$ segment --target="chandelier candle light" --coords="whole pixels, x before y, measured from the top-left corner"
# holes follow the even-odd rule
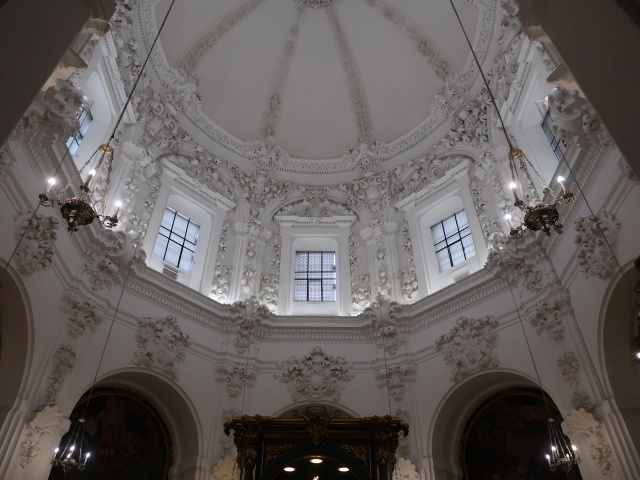
[[[87,452],[83,458],[82,451],[86,422],[84,418],[80,418],[76,424],[68,440],[66,445],[61,452],[59,447],[54,449],[53,457],[50,462],[53,466],[61,466],[65,475],[74,467],[81,471],[85,469],[87,460],[90,458],[91,453]],[[76,442],[79,446],[77,455],[76,453]]]
[[[59,206],[62,216],[66,220],[69,232],[78,231],[78,226],[90,225],[97,217],[106,228],[115,228],[118,224],[118,216],[122,203],[116,202],[116,212],[112,215],[98,214],[91,201],[90,187],[98,171],[106,164],[107,171],[102,204],[102,212],[106,211],[114,153],[114,149],[110,144],[114,139],[119,125],[132,98],[138,83],[142,77],[146,65],[160,36],[175,2],[172,0],[145,59],[128,96],[107,143],[100,145],[90,157],[60,191],[57,195],[52,195],[51,191],[56,182],[54,178],[48,179],[46,191],[39,195],[39,204],[43,206]],[[91,453],[82,454],[86,424],[85,416],[95,385],[97,377],[126,286],[137,251],[139,246],[135,245],[134,253],[131,259],[118,301],[113,316],[111,324],[83,413],[76,423],[63,450],[56,448],[50,463],[54,466],[61,466],[65,475],[73,468],[84,470]],[[65,199],[67,192],[75,181],[81,178],[83,171],[94,159],[98,154],[99,156],[95,169],[90,170],[86,180],[79,185],[80,195]],[[67,155],[68,150],[58,167],[59,169]]]
[[[452,8],[464,35],[500,123],[504,135],[509,148],[508,161],[512,179],[510,186],[515,199],[514,206],[520,210],[519,215],[520,225],[514,225],[510,214],[505,215],[505,219],[510,229],[510,235],[514,238],[520,238],[526,229],[534,231],[542,231],[549,236],[552,228],[558,233],[562,233],[562,225],[558,222],[559,216],[558,208],[568,205],[573,201],[574,195],[566,189],[563,177],[558,177],[558,181],[562,189],[562,195],[552,203],[544,203],[534,183],[530,170],[536,175],[543,186],[543,195],[555,196],[533,164],[519,148],[515,147],[508,134],[494,96],[459,15],[453,0],[449,0]],[[518,307],[512,285],[505,270],[505,274],[534,369],[536,374],[547,412],[550,449],[552,454],[545,454],[551,471],[555,471],[559,466],[567,473],[581,461],[575,446],[570,444],[551,414],[546,393],[545,393]],[[537,203],[528,202],[529,198],[524,194],[520,178],[521,174],[534,194]]]
[[[526,229],[534,231],[542,231],[550,236],[551,227],[558,233],[562,233],[562,225],[558,222],[559,216],[558,208],[568,205],[573,201],[573,194],[567,191],[564,184],[564,178],[557,177],[564,193],[552,203],[544,203],[538,192],[530,172],[531,169],[538,178],[540,183],[544,186],[543,195],[549,194],[552,198],[556,196],[548,186],[538,171],[522,151],[514,145],[507,131],[495,99],[483,70],[452,0],[450,2],[471,52],[499,121],[509,149],[508,159],[512,180],[510,185],[515,199],[514,206],[520,210],[519,215],[520,222],[517,226],[513,224],[511,215],[504,216],[510,228],[510,235],[515,238],[521,237]],[[533,192],[537,203],[528,202],[528,196],[523,193],[522,185],[519,176],[522,175]],[[521,197],[516,192],[519,188]]]
[[[110,177],[113,165],[114,150],[111,145],[124,114],[130,103],[134,93],[143,73],[175,2],[172,0],[163,21],[143,63],[122,109],[107,143],[101,145],[69,181],[63,189],[54,196],[50,194],[52,188],[55,183],[55,178],[48,179],[46,191],[39,195],[39,203],[43,206],[59,206],[62,216],[67,222],[68,232],[78,231],[78,226],[90,225],[97,217],[106,228],[115,228],[118,224],[118,215],[121,203],[116,204],[116,212],[112,215],[105,215],[109,193]],[[91,201],[90,185],[97,172],[106,163],[107,173],[102,204],[102,214],[98,214]],[[86,180],[79,187],[81,195],[65,199],[67,192],[76,179],[80,178],[84,169],[92,162],[96,155],[100,157],[97,163],[95,170],[91,170]],[[60,164],[59,168],[69,152],[67,151]]]
[[[116,212],[112,215],[98,214],[91,201],[90,194],[90,186],[97,172],[106,161],[107,171],[107,177],[105,183],[104,196],[102,204],[102,212],[106,211],[114,151],[108,143],[101,145],[88,160],[56,195],[51,195],[51,189],[56,182],[54,178],[49,178],[46,191],[39,195],[40,206],[59,206],[62,216],[66,220],[68,232],[77,232],[79,226],[91,224],[97,217],[106,228],[112,228],[118,226],[118,215],[121,202],[116,203]],[[75,180],[81,178],[83,171],[99,153],[100,157],[95,168],[90,171],[85,181],[79,185],[80,194],[66,199],[66,195]]]
[[[542,231],[549,236],[552,228],[558,233],[562,233],[563,226],[559,222],[559,214],[558,209],[573,202],[574,194],[566,190],[563,176],[556,179],[562,188],[562,195],[553,202],[548,204],[543,202],[529,172],[529,167],[538,177],[544,188],[542,193],[555,198],[555,193],[549,187],[522,150],[513,147],[505,129],[505,135],[511,149],[508,156],[512,179],[509,187],[512,191],[514,196],[514,206],[519,209],[520,224],[516,226],[511,222],[512,216],[508,214],[504,216],[510,228],[510,235],[519,239],[527,228],[534,231]],[[519,179],[518,170],[523,174],[534,193],[538,203],[530,204],[524,201],[525,196],[522,189],[522,184]]]

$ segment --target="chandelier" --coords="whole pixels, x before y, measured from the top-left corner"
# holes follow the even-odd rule
[[[43,206],[59,206],[62,217],[66,220],[69,233],[78,231],[78,226],[89,225],[97,218],[102,225],[108,228],[112,228],[118,226],[118,215],[121,202],[116,202],[116,212],[112,215],[99,214],[92,203],[90,187],[99,169],[106,163],[107,173],[102,204],[102,212],[106,211],[110,182],[114,149],[108,143],[101,145],[88,160],[56,195],[51,195],[51,190],[55,183],[55,178],[49,178],[47,190],[39,195],[39,203]],[[69,198],[67,194],[74,182],[81,177],[84,169],[92,162],[96,155],[100,155],[96,168],[91,170],[83,183],[79,185],[80,195]]]
[[[557,423],[553,418],[549,418],[548,421],[549,434],[551,441],[550,449],[552,453],[544,455],[548,461],[550,470],[554,471],[560,468],[566,473],[569,473],[573,467],[581,462],[581,458],[578,453],[575,445],[570,445],[566,438],[562,433]]]
[[[544,203],[530,174],[530,169],[535,173],[543,187],[543,194],[555,199],[555,193],[549,187],[530,161],[520,149],[512,146],[510,140],[507,135],[508,142],[511,148],[508,155],[510,169],[512,177],[512,181],[509,186],[513,193],[515,201],[513,205],[519,209],[518,215],[520,224],[514,225],[510,214],[505,215],[505,219],[510,228],[510,235],[515,238],[520,238],[526,229],[543,232],[549,235],[552,228],[558,233],[562,233],[563,226],[559,221],[559,213],[558,209],[570,204],[574,198],[574,194],[566,190],[563,176],[556,178],[562,189],[562,194],[551,203]],[[525,201],[526,196],[523,192],[521,176],[525,178],[534,195],[534,203]]]
[[[91,454],[88,452],[83,456],[83,447],[85,424],[85,418],[80,418],[77,422],[65,446],[61,452],[60,448],[55,448],[53,457],[50,462],[53,466],[61,466],[65,475],[74,467],[81,471],[86,468],[86,463]],[[76,450],[76,443],[79,445]]]
[[[172,0],[170,5],[159,28],[156,36],[138,73],[120,113],[108,142],[99,146],[98,148],[78,171],[56,195],[51,195],[51,189],[56,182],[54,178],[50,178],[45,192],[39,194],[39,205],[44,206],[59,206],[63,218],[67,221],[68,232],[77,232],[79,226],[89,225],[98,219],[102,225],[108,228],[115,228],[118,224],[118,214],[122,203],[116,202],[116,212],[112,215],[105,215],[109,191],[110,179],[113,163],[114,150],[111,145],[124,114],[130,103],[136,88],[143,75],[144,71],[175,2]],[[101,215],[92,204],[90,186],[97,172],[105,164],[107,171],[102,202]],[[68,197],[67,193],[75,181],[81,178],[84,169],[92,162],[98,154],[99,158],[95,169],[90,171],[85,181],[79,185],[80,195]],[[58,167],[58,171],[69,153],[68,149]]]
[[[514,145],[508,133],[496,101],[483,70],[455,6],[452,0],[449,0],[463,33],[499,121],[509,149],[508,159],[512,180],[510,186],[515,198],[514,206],[519,209],[519,224],[513,224],[511,215],[507,214],[505,218],[510,228],[510,235],[516,238],[521,237],[526,229],[534,231],[541,231],[549,235],[552,228],[558,233],[562,233],[562,224],[558,223],[559,215],[558,209],[571,203],[573,199],[573,193],[566,191],[563,177],[557,177],[564,194],[551,203],[544,203],[543,199],[538,192],[531,173],[533,171],[538,180],[543,186],[543,195],[549,194],[553,199],[556,195],[548,186],[538,171],[522,151]],[[533,198],[523,192],[521,177],[525,180],[528,187],[534,193]],[[517,190],[520,190],[520,196],[518,196]]]

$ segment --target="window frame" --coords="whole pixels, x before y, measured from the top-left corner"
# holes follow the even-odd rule
[[[279,295],[276,311],[277,315],[299,315],[312,316],[316,315],[331,316],[347,316],[352,314],[352,307],[350,289],[349,248],[349,236],[351,232],[351,227],[357,216],[338,216],[314,218],[278,215],[274,217],[280,228],[281,250],[281,259],[279,281]],[[336,258],[336,302],[309,301],[305,302],[294,301],[294,260],[296,251],[326,251],[335,252]]]
[[[185,215],[166,204],[162,219],[152,254],[167,263],[187,273],[191,273],[196,251],[198,236],[200,231],[201,225]],[[167,254],[171,241],[179,246],[180,252],[178,256],[177,264],[172,261],[167,259]],[[184,218],[187,222],[185,229],[184,236],[180,233],[174,232],[175,221],[178,216]],[[185,249],[192,254],[188,269],[182,266],[182,260]],[[159,245],[160,237],[167,238],[163,256],[159,255],[155,252]],[[187,237],[190,225],[197,225],[197,231],[195,235],[195,241],[191,242]],[[173,218],[170,229],[163,225],[167,210],[173,213]],[[174,237],[180,238],[181,243],[177,242]],[[167,231],[167,234],[163,233],[163,229]]]
[[[420,297],[430,295],[483,268],[488,256],[488,251],[471,194],[469,172],[473,160],[469,157],[434,183],[396,203],[395,207],[405,212],[412,243]],[[440,271],[430,227],[457,212],[464,209],[466,213],[472,237],[476,255],[467,259],[444,271]]]
[[[337,302],[337,268],[336,261],[337,257],[335,251],[295,251],[294,256],[293,283],[294,287],[293,302]],[[305,299],[300,299],[296,298],[298,291],[296,288],[297,281],[306,281],[306,292]],[[310,285],[317,283],[320,285],[320,300],[310,300]],[[325,290],[324,288],[325,280],[334,280],[331,284],[333,293],[333,299],[325,299]],[[310,270],[311,255],[320,255],[320,270]],[[298,257],[306,254],[307,258],[306,264],[307,266],[305,270],[298,270]],[[324,270],[324,257],[327,255],[332,255],[332,262],[333,266],[332,270]],[[304,278],[300,278],[297,274],[305,274]],[[319,276],[315,278],[310,278],[311,274]],[[333,276],[325,277],[325,274],[331,274]]]
[[[439,268],[441,273],[475,256],[476,252],[470,225],[464,208],[463,208],[433,225],[429,228],[433,239],[435,252],[439,264]],[[452,247],[459,243],[462,245],[462,252],[464,259],[454,262],[454,258],[452,255]],[[455,232],[447,236],[445,228],[445,222],[453,218],[456,225]],[[434,233],[434,229],[439,226],[443,227],[442,228],[443,239],[437,242]],[[446,250],[449,261],[447,266],[443,268],[443,263],[439,253]],[[471,238],[471,249],[474,251],[467,257],[467,246],[464,245],[464,239]],[[462,230],[458,221],[458,217],[461,213],[464,214],[466,225]],[[449,240],[457,235],[459,237],[450,243]],[[443,248],[438,248],[438,244],[444,244]],[[462,235],[463,230],[467,230],[466,234]]]
[[[561,138],[555,135],[553,131],[554,122],[549,108],[547,110],[540,125],[545,135],[558,162],[562,161],[563,156],[565,155],[568,147],[567,143]]]

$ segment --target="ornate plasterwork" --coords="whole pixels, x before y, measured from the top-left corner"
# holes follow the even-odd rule
[[[233,343],[238,354],[243,355],[246,353],[253,340],[255,330],[263,320],[272,319],[273,315],[267,306],[261,304],[253,297],[249,297],[247,300],[235,302],[230,308],[230,312],[236,315],[235,323],[236,325],[235,337]]]
[[[336,0],[294,0],[297,2],[305,6],[310,8],[317,9],[325,8],[333,3]]]
[[[212,297],[219,302],[224,302],[227,300],[229,292],[229,284],[233,267],[229,265],[223,265],[223,260],[228,248],[227,242],[227,238],[229,231],[229,218],[225,218],[222,225],[216,260],[216,265],[211,294]]]
[[[244,251],[243,263],[241,269],[241,283],[244,293],[249,295],[253,294],[255,278],[257,270],[258,250],[262,250],[265,244],[272,236],[272,232],[265,227],[260,221],[252,218],[245,222],[239,222],[235,224],[235,232],[238,239],[242,240],[241,245],[243,245]]]
[[[119,190],[118,197],[122,204],[119,215],[119,220],[124,227],[125,231],[134,231],[131,233],[145,232],[150,216],[150,211],[142,209],[140,205],[136,205],[136,200],[149,191],[154,176],[159,174],[159,169],[147,150],[131,142],[126,141],[121,143],[115,151],[115,162],[119,165],[126,165],[128,169],[122,185]]]
[[[384,18],[391,22],[405,34],[406,34],[415,45],[418,50],[428,61],[435,71],[438,77],[444,80],[451,72],[451,68],[448,61],[435,45],[428,33],[408,17],[404,15],[396,8],[384,0],[367,0],[366,3],[380,11]]]
[[[553,126],[554,134],[567,142],[571,142],[576,135],[585,135],[591,143],[602,143],[606,145],[611,143],[611,139],[600,119],[593,108],[587,100],[580,96],[578,90],[570,91],[563,87],[559,86],[552,91],[548,98],[549,109],[553,120]]]
[[[585,278],[595,276],[604,280],[612,276],[617,267],[614,253],[610,249],[615,249],[619,240],[619,232],[621,224],[613,214],[603,210],[595,216],[582,217],[575,219],[574,228],[578,233],[573,241],[577,246],[577,255],[578,265]]]
[[[267,105],[262,124],[262,134],[263,138],[272,140],[275,137],[281,106],[284,88],[288,74],[291,61],[299,35],[300,29],[300,24],[305,10],[304,6],[308,6],[312,8],[316,8],[315,3],[331,2],[333,0],[296,0],[302,3],[294,12],[287,38],[286,38],[282,52],[273,75],[269,92]]]
[[[391,274],[392,267],[389,249],[393,247],[393,239],[398,229],[398,225],[394,222],[375,221],[370,225],[360,231],[360,235],[372,252],[374,260],[374,267],[377,274],[376,280],[377,294],[384,297],[392,295],[393,285],[393,278]]]
[[[233,443],[233,439],[229,436],[222,433],[218,437],[218,441],[221,445],[220,457],[231,457],[235,458],[234,452],[235,448]],[[233,409],[222,409],[220,416],[220,425],[222,425],[230,420],[234,417],[241,415],[239,412]]]
[[[578,360],[576,356],[573,352],[567,352],[557,360],[557,364],[560,370],[562,377],[572,389],[572,396],[571,398],[574,408],[579,409],[584,409],[589,412],[593,410],[595,406],[592,400],[585,390],[581,386],[581,368]]]
[[[402,235],[404,239],[403,247],[404,251],[408,258],[409,265],[413,266],[414,262],[413,249],[408,220],[404,217],[402,225],[401,230]]]
[[[256,378],[256,369],[245,365],[235,364],[231,367],[220,362],[215,371],[219,374],[218,381],[226,383],[226,390],[229,397],[234,398],[241,394],[246,386],[250,386],[252,381]]]
[[[463,102],[455,111],[449,130],[432,148],[435,150],[442,148],[450,150],[463,145],[470,145],[480,149],[486,148],[489,144],[490,136],[490,130],[488,120],[488,106],[490,103],[488,95],[484,89],[478,98],[461,97],[458,102]]]
[[[539,300],[528,316],[529,320],[536,329],[537,334],[545,333],[553,340],[557,342],[563,340],[565,330],[564,323],[565,318],[572,313],[570,302],[568,297],[558,298],[558,295],[553,298]]]
[[[399,432],[398,437],[398,447],[396,451],[398,456],[409,457],[411,450],[411,444],[410,437],[403,432]],[[406,425],[411,425],[411,416],[408,410],[396,409],[395,416],[401,419]]]
[[[349,381],[353,378],[352,365],[342,357],[336,357],[326,354],[321,346],[314,346],[310,354],[297,358],[293,356],[285,361],[278,363],[279,372],[274,374],[274,378],[288,384],[291,395],[292,401],[296,401],[308,399],[315,400],[326,399],[336,401],[340,401],[341,392],[344,387],[344,383]]]
[[[377,329],[376,346],[390,356],[394,356],[402,345],[406,344],[407,340],[404,336],[399,335],[397,327],[397,317],[404,307],[399,303],[391,300],[384,296],[380,295],[376,297],[375,301],[360,314],[360,318],[365,320]]]
[[[498,343],[498,334],[494,331],[499,322],[493,316],[486,316],[478,319],[470,319],[466,317],[459,318],[456,322],[457,326],[452,328],[450,332],[438,338],[435,345],[436,351],[444,351],[444,362],[452,368],[451,381],[456,382],[473,372],[480,369],[497,367],[500,359],[492,352]]]
[[[419,476],[415,466],[409,459],[405,458],[398,458],[392,475],[393,480],[419,480]]]
[[[364,167],[366,173],[355,181],[341,186],[347,192],[347,203],[369,211],[375,216],[379,216],[394,200],[399,188],[396,178],[395,171],[389,172],[377,171],[373,172]]]
[[[381,367],[376,370],[376,376],[379,381],[379,386],[388,388],[388,393],[394,400],[399,401],[403,399],[406,392],[406,384],[415,381],[415,376],[416,366],[411,362],[410,362],[399,365],[395,365],[387,367]]]
[[[200,38],[179,63],[180,68],[193,73],[199,61],[220,39],[225,34],[263,2],[263,0],[249,0],[242,3],[228,13],[219,20]]]
[[[156,319],[148,317],[138,320],[138,327],[135,337],[138,350],[134,354],[132,361],[134,365],[153,369],[163,373],[173,380],[178,380],[176,366],[185,360],[185,349],[190,346],[190,340],[188,335],[183,333],[175,317],[169,316],[163,318]]]
[[[234,459],[226,455],[219,459],[214,467],[209,480],[239,480],[240,476],[240,471],[238,466]],[[232,442],[230,437],[228,437],[230,442]]]
[[[280,268],[281,247],[280,236],[276,234],[273,239],[271,259],[269,263],[269,273],[263,273],[261,276],[261,284],[259,296],[259,301],[270,309],[273,313],[277,307],[278,299],[279,280]]]
[[[370,142],[372,134],[372,127],[368,104],[366,98],[363,83],[356,63],[354,59],[342,25],[333,5],[330,1],[325,8],[335,38],[337,42],[348,85],[349,85],[349,92],[356,119],[356,125],[358,133],[357,143]],[[305,0],[308,1],[320,1],[325,2],[329,0]]]
[[[19,446],[18,456],[20,465],[23,469],[29,464],[41,453],[41,443],[49,436],[57,436],[66,432],[70,425],[70,421],[64,417],[63,413],[57,405],[42,406],[35,410],[26,424],[24,428],[23,438]]]
[[[199,126],[202,133],[215,143],[231,153],[241,162],[258,158],[255,141],[242,142],[222,130],[202,113],[194,77],[184,71],[193,72],[198,62],[220,38],[263,2],[259,0],[250,0],[237,7],[219,21],[201,38],[180,63],[180,68],[171,68],[162,54],[157,52],[152,55],[152,66],[161,85],[162,97],[170,100],[175,108],[185,115],[191,124]],[[384,146],[377,158],[383,163],[400,155],[424,141],[440,128],[449,115],[459,110],[460,100],[472,85],[477,73],[472,65],[463,74],[448,77],[439,95],[434,98],[432,112],[428,119],[410,133]],[[123,53],[124,60],[118,58],[118,64],[125,84],[129,85],[129,77],[136,74],[141,63],[137,43],[131,34],[123,35],[122,31],[132,29],[133,11],[118,7],[114,20],[114,30],[120,34],[114,36],[114,40]],[[286,155],[279,155],[274,167],[278,172],[299,173],[304,175],[339,174],[354,171],[360,164],[347,154],[340,159],[323,161],[293,159]],[[505,11],[493,3],[479,0],[480,14],[479,28],[477,35],[476,50],[482,64],[488,61],[490,40],[496,37],[502,19],[503,14],[510,18],[514,17],[514,11]],[[140,22],[143,28],[143,43],[149,48],[157,30],[155,5],[149,0],[140,2]],[[361,132],[371,129],[362,115],[363,97],[355,92],[353,99],[354,108],[360,110],[358,122]],[[425,43],[417,45],[427,55],[432,54]],[[330,5],[324,9],[330,17],[334,5]],[[497,55],[498,59],[508,46],[501,46]],[[176,137],[182,139],[184,132],[180,129]],[[396,22],[397,27],[409,28]],[[138,104],[135,97],[133,103]]]
[[[401,289],[403,300],[408,303],[412,302],[417,300],[418,287],[418,283],[416,274],[416,270],[414,266],[402,268],[399,273],[401,285]]]
[[[83,95],[81,90],[66,80],[57,80],[55,85],[43,92],[39,92],[26,113],[20,120],[9,137],[13,141],[25,140],[34,141],[40,145],[45,138],[53,140],[58,138],[65,139],[75,134],[79,127],[78,117],[83,109],[90,107],[87,98]]]
[[[329,187],[315,188],[301,187],[302,193],[306,196],[303,200],[289,204],[280,209],[276,214],[278,216],[294,216],[314,218],[318,218],[338,216],[353,216],[354,212],[350,209],[339,203],[329,200],[326,196],[329,190]]]
[[[15,253],[14,258],[19,272],[23,274],[28,275],[39,271],[48,269],[52,264],[55,251],[54,245],[59,227],[59,222],[57,218],[52,216],[46,216],[37,213],[34,215],[32,211],[28,211],[15,215],[17,229],[16,234],[17,240],[21,239]]]
[[[445,176],[449,172],[470,161],[470,158],[462,155],[451,155],[437,156],[431,153],[427,153],[405,163],[401,171],[398,167],[393,174],[396,179],[397,190],[394,194],[399,201],[406,201],[411,195],[424,192],[427,187],[434,184]]]
[[[581,408],[571,410],[565,419],[564,426],[568,435],[572,437],[578,437],[587,446],[588,450],[589,456],[599,469],[602,475],[605,477],[611,478],[615,472],[613,452],[603,423],[596,420],[592,414]]]
[[[498,244],[489,251],[485,267],[498,277],[507,279],[507,274],[510,281],[533,293],[539,293],[545,285],[557,282],[553,267],[545,252],[537,242],[533,235],[529,235],[518,240],[511,238],[505,239],[505,234],[494,236]]]
[[[45,395],[48,403],[55,403],[55,399],[67,376],[71,371],[75,365],[76,361],[76,357],[75,353],[70,345],[60,344],[54,353],[52,359],[52,368],[48,378],[47,386]]]
[[[92,290],[97,291],[108,290],[115,284],[120,283],[124,280],[119,266],[107,255],[92,252],[88,260],[84,266],[84,272],[89,286]]]
[[[88,328],[92,333],[96,331],[97,326],[104,320],[106,313],[105,305],[97,303],[94,299],[86,297],[80,293],[76,292],[71,292],[65,298],[65,302],[67,306],[68,317],[67,322],[68,332],[70,337],[75,338],[81,336]],[[108,301],[106,307],[110,306]]]
[[[368,307],[371,303],[371,286],[369,274],[363,273],[357,273],[359,261],[358,249],[360,244],[354,233],[352,231],[349,237],[349,259],[351,278],[351,294],[353,313],[358,314]]]
[[[351,278],[351,292],[352,304],[354,313],[358,313],[364,311],[371,303],[370,278],[368,274],[353,274]]]

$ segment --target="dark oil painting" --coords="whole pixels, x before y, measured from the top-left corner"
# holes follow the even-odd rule
[[[494,395],[477,410],[468,423],[461,441],[460,458],[465,480],[582,480],[579,470],[576,466],[567,473],[560,469],[552,472],[544,455],[550,451],[550,443],[547,422],[550,414],[560,424],[562,420],[555,405],[549,397],[544,398],[540,392],[521,389],[509,389]]]
[[[61,467],[52,467],[48,480],[167,480],[172,455],[171,442],[164,424],[153,408],[139,396],[125,390],[117,389],[104,389],[82,398],[71,414],[71,433],[76,423],[82,416],[86,419],[83,450],[92,452],[84,471],[73,469],[65,476]],[[69,433],[61,439],[60,450],[68,443]]]

